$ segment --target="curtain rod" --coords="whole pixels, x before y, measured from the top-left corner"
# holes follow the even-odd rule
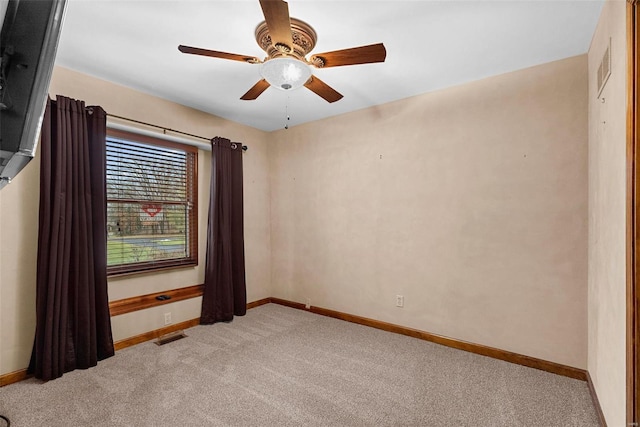
[[[170,137],[166,132],[170,132],[191,137],[193,138],[200,139],[210,142],[212,138],[209,138],[161,126],[113,114],[107,113],[107,116],[113,118],[152,127],[163,130],[163,136]],[[180,141],[175,141],[187,144],[196,146],[199,148],[207,150],[211,150],[210,146],[198,143],[184,139],[180,138]],[[119,127],[123,130],[135,131],[139,131],[139,129],[125,129],[125,126],[116,126],[112,123],[110,127],[114,128]],[[246,145],[242,145],[242,150],[246,152],[248,148]]]

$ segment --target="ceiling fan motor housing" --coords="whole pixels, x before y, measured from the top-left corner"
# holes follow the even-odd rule
[[[317,39],[317,35],[315,31],[310,25],[305,22],[295,18],[290,18],[293,46],[287,46],[281,43],[277,43],[273,46],[266,21],[261,22],[256,28],[255,33],[256,40],[261,49],[265,51],[269,58],[275,58],[285,56],[292,56],[299,60],[306,62],[305,58],[308,53],[312,51],[316,44]]]

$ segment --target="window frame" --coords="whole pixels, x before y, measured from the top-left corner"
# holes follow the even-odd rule
[[[187,204],[191,204],[191,211],[189,215],[189,224],[187,233],[191,237],[185,240],[189,256],[182,258],[132,263],[107,266],[107,276],[111,277],[190,267],[198,266],[198,232],[199,228],[198,219],[198,148],[196,147],[146,135],[111,128],[107,128],[107,139],[113,138],[160,147],[184,151],[188,157],[192,156],[193,161],[191,182],[186,185],[192,189],[187,195]],[[110,200],[106,192],[106,198],[105,211]],[[106,162],[105,164],[105,191],[106,189]],[[107,143],[105,140],[105,152]],[[107,257],[104,263],[108,263]],[[108,233],[107,228],[104,233]]]

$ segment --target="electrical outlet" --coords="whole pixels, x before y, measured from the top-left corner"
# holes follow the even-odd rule
[[[167,312],[169,313],[164,313],[164,324],[167,325],[171,324],[172,323],[171,312]]]
[[[401,307],[401,309],[404,305],[404,296],[402,295],[396,295],[396,307]]]
[[[311,307],[311,302],[310,298],[307,298],[306,301],[305,307],[306,309],[310,309]]]

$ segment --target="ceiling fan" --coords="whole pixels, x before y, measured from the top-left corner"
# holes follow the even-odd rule
[[[255,38],[261,48],[268,54],[263,61],[256,57],[223,52],[182,45],[177,47],[182,53],[214,57],[245,62],[252,64],[262,64],[260,72],[263,78],[244,94],[240,99],[245,100],[254,100],[270,86],[285,90],[291,90],[304,86],[330,103],[339,100],[344,96],[313,75],[311,67],[322,68],[351,65],[384,62],[386,57],[386,49],[382,43],[316,54],[306,60],[306,55],[315,47],[317,36],[315,30],[308,24],[295,18],[290,18],[287,2],[282,0],[259,0],[265,19],[255,30]]]

